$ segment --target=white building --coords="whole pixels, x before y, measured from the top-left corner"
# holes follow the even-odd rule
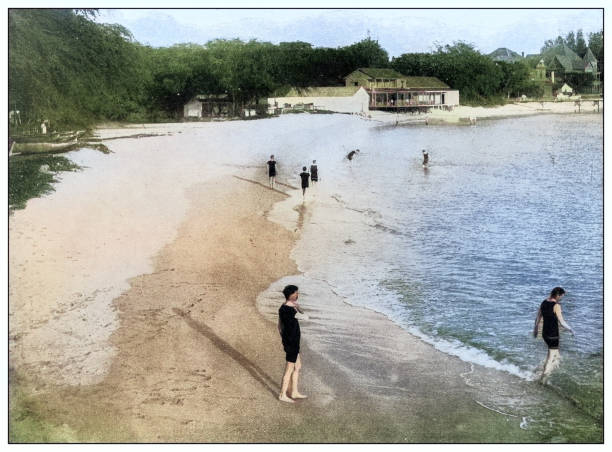
[[[368,111],[369,95],[363,87],[355,86],[348,87],[343,86],[339,87],[315,87],[299,89],[293,88],[283,96],[268,98],[269,110],[303,108],[303,106],[312,104],[313,108],[319,110],[326,110],[344,113],[360,113]]]

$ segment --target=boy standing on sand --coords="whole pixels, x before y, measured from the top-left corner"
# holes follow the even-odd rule
[[[310,175],[307,171],[307,169],[305,165],[302,169],[302,173],[300,173],[301,181],[301,185],[303,193],[303,197],[305,197],[305,192],[309,185],[309,179]]]
[[[270,155],[270,159],[267,163],[269,172],[269,184],[272,189],[274,186],[276,174],[276,163],[277,163],[274,159],[274,155]]]
[[[549,297],[542,302],[537,314],[533,334],[537,337],[540,321],[543,319],[542,337],[548,347],[548,352],[540,382],[545,383],[553,370],[557,368],[560,362],[559,343],[559,330],[558,325],[559,323],[574,336],[574,331],[563,319],[560,302],[565,293],[564,289],[560,287],[555,287],[551,292]]]
[[[298,385],[299,373],[301,369],[300,344],[300,329],[298,320],[295,318],[296,312],[304,313],[297,302],[299,294],[297,285],[288,285],[282,290],[286,300],[279,309],[278,329],[281,336],[283,347],[286,354],[286,367],[282,381],[279,400],[285,402],[294,403],[294,399],[304,399],[308,397],[298,392]],[[290,396],[287,396],[287,392],[291,384]]]

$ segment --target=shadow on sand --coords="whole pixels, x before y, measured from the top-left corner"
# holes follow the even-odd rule
[[[280,386],[268,375],[262,369],[247,358],[241,353],[220,337],[208,326],[204,323],[198,322],[191,318],[188,313],[173,307],[173,311],[184,319],[188,325],[196,331],[200,333],[208,339],[221,351],[225,353],[251,374],[253,378],[263,385],[267,390],[275,396],[277,396],[280,390]]]

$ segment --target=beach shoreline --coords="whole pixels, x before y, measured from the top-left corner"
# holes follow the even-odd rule
[[[299,190],[281,192],[268,189],[264,170],[251,168],[252,160],[223,166],[216,161],[202,171],[210,176],[194,184],[200,174],[186,175],[183,168],[167,168],[162,184],[182,174],[188,181],[168,200],[179,204],[170,221],[148,248],[139,248],[135,254],[154,253],[147,269],[138,271],[125,287],[115,285],[106,298],[84,297],[84,307],[103,304],[114,319],[103,331],[108,335],[86,340],[78,335],[66,366],[49,370],[49,338],[64,337],[60,327],[71,329],[77,318],[55,298],[44,308],[14,301],[28,278],[29,258],[11,262],[11,334],[9,354],[13,389],[22,388],[36,416],[50,426],[46,442],[382,442],[527,442],[540,440],[534,432],[521,428],[523,420],[515,413],[503,413],[489,407],[481,389],[492,381],[530,391],[530,384],[446,355],[414,337],[380,313],[349,305],[329,287],[316,284],[300,273],[291,255],[317,203],[299,209]],[[299,282],[309,318],[303,321],[303,391],[311,397],[292,406],[277,401],[285,360],[273,317],[282,299],[279,290],[286,281]],[[10,237],[14,247],[23,245],[17,233],[29,238],[31,246],[20,251],[32,255],[34,247],[48,255],[52,241],[31,238],[37,227],[32,220],[19,224],[25,213],[11,220]],[[167,148],[172,136],[120,140],[118,152],[137,147]],[[94,379],[78,378],[88,366],[85,358],[98,350],[108,354],[110,363],[93,372]],[[202,127],[198,125],[152,125],[145,128],[187,134]],[[282,202],[288,203],[286,226],[270,220],[271,212]],[[42,275],[62,257],[57,253],[55,259],[41,258],[36,269]],[[28,297],[45,299],[45,286],[29,287]],[[102,209],[93,209],[94,220],[108,218]],[[47,200],[41,199],[33,213],[45,212]],[[133,236],[145,234],[153,223],[146,223]],[[85,260],[88,272],[101,262]],[[12,313],[20,318],[34,317],[35,322],[16,321]],[[102,137],[125,132],[100,131]],[[24,427],[22,418],[12,428]],[[159,165],[173,157],[160,157]],[[146,177],[147,184],[160,183]],[[126,247],[119,241],[110,246]],[[56,355],[54,366],[63,361]],[[54,237],[49,224],[46,233]],[[342,324],[349,321],[350,332]]]
[[[599,114],[603,112],[603,103],[601,98],[597,106],[592,100],[582,100],[580,111],[573,101],[515,102],[499,106],[475,107],[463,105],[456,106],[452,110],[432,109],[426,113],[415,114],[405,113],[400,114],[382,111],[370,111],[367,115],[368,119],[388,124],[397,124],[397,125],[418,123],[430,125],[472,125],[481,120],[497,120],[545,114]]]

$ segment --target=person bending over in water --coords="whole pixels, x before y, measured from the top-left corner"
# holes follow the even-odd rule
[[[348,160],[352,160],[355,155],[361,151],[358,149],[354,150],[353,150],[348,153],[347,158]]]
[[[277,163],[274,158],[274,155],[270,155],[270,159],[267,163],[268,167],[269,179],[269,184],[272,189],[274,186],[276,174],[276,163]]]
[[[309,185],[309,179],[310,175],[307,171],[306,165],[305,167],[304,165],[302,173],[300,173],[301,181],[301,185],[303,192],[303,197],[305,197],[305,192]]]
[[[559,323],[574,336],[574,330],[567,324],[563,318],[560,302],[566,291],[560,287],[555,287],[551,292],[549,297],[542,302],[538,311],[535,322],[533,334],[537,337],[540,323],[543,319],[542,336],[548,347],[548,352],[543,371],[540,379],[541,383],[545,383],[553,370],[557,368],[560,362],[559,343]]]
[[[297,301],[299,296],[298,287],[294,285],[288,285],[282,290],[286,300],[279,309],[278,329],[281,336],[283,346],[286,356],[286,366],[282,381],[279,400],[285,402],[294,403],[294,399],[304,399],[308,396],[301,394],[298,390],[299,373],[302,367],[300,352],[300,328],[298,320],[295,318],[296,312],[304,313]],[[290,396],[286,395],[289,390]]]
[[[313,185],[317,182],[318,182],[318,168],[316,164],[316,160],[313,160],[313,163],[310,168],[311,178]]]

